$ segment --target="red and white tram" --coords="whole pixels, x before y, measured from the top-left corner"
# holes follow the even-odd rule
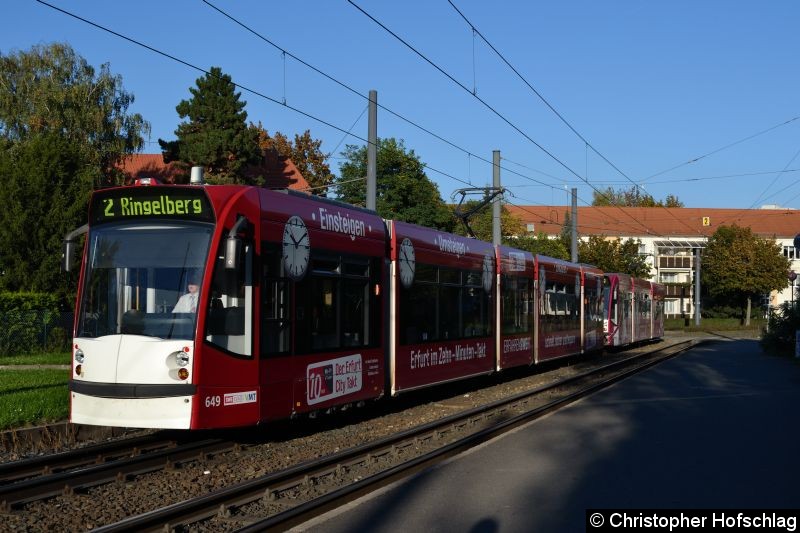
[[[619,273],[606,273],[604,283],[604,326],[607,346],[620,347],[635,343],[657,339],[664,336],[664,298],[667,291],[663,285]]]
[[[309,201],[306,196],[238,186],[191,187],[155,186],[96,191],[90,204],[89,227],[78,295],[71,390],[71,421],[78,423],[135,427],[202,428],[249,425],[342,403],[381,396],[384,382],[382,287],[384,282],[386,233],[383,221],[373,213],[331,202]],[[194,275],[201,279],[195,312],[173,312],[174,304]]]
[[[496,274],[494,249],[491,244],[480,241],[398,221],[390,221],[392,270],[391,289],[392,299],[390,321],[391,340],[390,357],[392,395],[399,392],[493,372],[495,368],[493,293]]]
[[[529,365],[534,362],[533,337],[535,316],[534,301],[535,294],[534,257],[531,253],[504,246],[497,246],[499,276],[498,321],[496,350],[497,356],[497,370],[516,366]]]
[[[581,265],[544,256],[538,255],[535,258],[535,271],[538,303],[536,307],[537,315],[534,335],[536,348],[535,359],[536,363],[582,353],[582,332]]]
[[[303,194],[242,186],[154,186],[119,187],[95,192],[89,206],[89,225],[67,236],[64,257],[69,270],[75,235],[87,231],[77,297],[70,390],[72,422],[112,426],[195,429],[245,426],[335,407],[603,348],[603,273],[596,269],[401,222],[382,220],[375,212]],[[634,281],[619,275],[606,276],[606,302],[614,302],[612,344],[633,341],[634,324],[622,327],[633,312]],[[663,291],[641,285],[647,300],[660,301],[663,321]],[[663,334],[657,323],[658,312],[649,314],[651,335]],[[616,305],[618,297],[632,305]]]
[[[583,352],[589,352],[602,350],[605,344],[604,323],[604,292],[603,288],[604,274],[602,270],[590,265],[581,265],[583,296],[583,317],[582,324]]]

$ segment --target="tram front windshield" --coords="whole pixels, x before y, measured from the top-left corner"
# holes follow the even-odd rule
[[[209,225],[164,223],[160,225],[119,225],[97,226],[90,231],[85,276],[79,309],[78,337],[96,338],[116,334],[132,334],[167,339],[193,339],[198,308],[202,299],[200,287],[213,227]]]

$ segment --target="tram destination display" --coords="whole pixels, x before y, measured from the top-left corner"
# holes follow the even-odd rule
[[[92,223],[100,223],[115,222],[132,219],[169,218],[189,219],[206,222],[214,222],[214,216],[212,208],[204,191],[198,188],[178,187],[144,187],[133,189],[112,189],[96,193],[92,199],[90,210],[90,219]]]

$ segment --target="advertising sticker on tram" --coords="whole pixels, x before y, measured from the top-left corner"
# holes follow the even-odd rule
[[[357,392],[362,389],[362,362],[361,353],[311,364],[307,368],[307,403],[311,405]]]

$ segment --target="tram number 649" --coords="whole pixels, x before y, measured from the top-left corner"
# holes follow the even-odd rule
[[[205,399],[205,407],[208,408],[213,407],[217,407],[221,406],[221,398],[218,394],[214,396],[206,396]]]

